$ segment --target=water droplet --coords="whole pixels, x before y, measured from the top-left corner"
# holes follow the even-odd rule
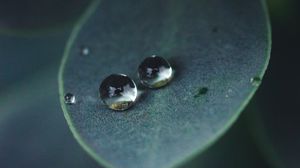
[[[142,84],[150,88],[158,88],[164,86],[172,79],[173,75],[173,71],[168,61],[161,57],[153,55],[153,56],[145,58],[143,61],[139,66],[138,71],[138,75]]]
[[[129,108],[133,105],[136,100],[137,96],[137,88],[133,80],[131,79],[127,76],[123,74],[112,74],[104,79],[101,84],[99,89],[101,100],[102,98],[103,103],[107,105],[110,109],[117,110],[121,111]]]
[[[82,46],[80,50],[81,55],[86,56],[90,54],[90,49],[88,47],[84,46]]]
[[[261,82],[261,78],[259,77],[254,77],[250,79],[250,83],[251,82],[253,86],[259,86]]]
[[[233,91],[232,89],[228,89],[227,93],[225,95],[226,98],[230,98],[228,97],[231,96]]]
[[[64,98],[65,104],[71,104],[69,105],[74,104],[76,103],[76,99],[74,95],[70,93],[66,93],[68,94],[65,94]]]
[[[199,87],[197,94],[193,96],[195,97],[193,98],[197,98],[201,96],[201,95],[205,95],[208,91],[208,88],[206,87],[201,87],[200,89]]]

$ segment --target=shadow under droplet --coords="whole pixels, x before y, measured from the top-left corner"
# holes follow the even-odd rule
[[[140,102],[145,100],[147,96],[147,93],[149,89],[140,83],[137,84],[138,94],[136,102]]]
[[[170,57],[168,60],[173,70],[173,74],[172,81],[170,82],[174,81],[181,76],[182,68],[183,70],[183,65],[179,63],[182,61],[179,60],[179,56],[172,56],[174,57]]]

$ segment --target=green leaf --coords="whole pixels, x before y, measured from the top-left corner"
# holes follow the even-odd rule
[[[58,67],[64,48],[67,38],[70,34],[70,31],[65,31],[57,33],[38,35],[32,37],[16,36],[0,35],[0,69],[0,92],[5,91],[14,84],[22,82],[26,83],[26,78],[31,76],[32,74],[40,71],[46,67],[53,64]]]
[[[41,35],[32,37],[14,36],[0,35],[0,112],[0,166],[14,168],[19,167],[42,168],[51,168],[55,167],[60,168],[66,167],[79,168],[95,168],[99,165],[85,153],[72,136],[65,122],[60,109],[60,104],[57,98],[57,72],[59,65],[59,61],[63,52],[64,46],[68,32],[61,32],[53,34]]]
[[[248,107],[253,109],[254,113],[250,113],[252,114],[248,116],[248,124],[250,128],[250,133],[254,139],[262,154],[266,161],[274,168],[287,168],[286,164],[282,161],[282,156],[278,155],[277,146],[278,144],[274,145],[272,140],[270,139],[269,134],[266,130],[266,124],[268,124],[268,122],[262,120],[261,115],[269,111],[262,110],[262,109],[258,102],[260,94],[257,94],[253,99],[254,101],[248,105]],[[273,118],[272,115],[267,115],[270,117],[268,118]],[[277,134],[281,134],[280,133],[276,128]],[[293,160],[290,157],[289,160]],[[275,128],[275,126],[272,127]],[[263,86],[262,89],[263,91]],[[282,155],[285,156],[287,155]]]
[[[59,75],[60,98],[65,117],[75,137],[87,152],[100,163],[108,167],[132,168],[137,167],[170,167],[175,166],[202,152],[225,132],[237,118],[258,87],[253,85],[249,82],[252,77],[262,78],[269,59],[270,49],[270,31],[265,8],[261,0],[245,1],[230,0],[225,2],[216,0],[206,1],[193,0],[189,1],[178,0],[174,1],[147,0],[143,1],[113,1],[103,1],[97,6],[92,6],[75,27],[66,48]],[[154,54],[161,55],[169,60],[176,72],[173,80],[168,86],[157,90],[146,90],[134,107],[125,112],[115,112],[108,109],[102,104],[98,94],[98,88],[101,80],[112,73],[123,73],[128,75],[138,82],[136,75],[138,65],[144,58]],[[74,105],[64,105],[64,95],[69,92],[74,93],[78,102]],[[91,52],[88,56],[80,54],[80,46],[88,46]],[[202,95],[198,92],[204,87],[208,88],[207,93]]]
[[[243,168],[271,168],[264,159],[253,138],[248,127],[247,122],[249,115],[253,113],[252,109],[247,106],[247,110],[242,114],[234,125],[227,131],[225,135],[220,138],[216,143],[207,150],[200,155],[189,162],[179,167],[183,168]]]
[[[0,0],[0,32],[3,32],[11,34],[30,34],[39,32],[52,30],[67,27],[71,27],[68,25],[72,25],[84,11],[88,7],[92,0],[87,0],[83,1],[77,0],[30,0],[22,0],[12,1]]]
[[[0,94],[0,105],[1,109],[0,118],[0,163],[1,167],[9,167],[14,168],[18,167],[45,168],[51,168],[55,167],[60,168],[68,167],[77,168],[95,168],[99,165],[85,153],[76,142],[72,136],[63,118],[55,90],[58,90],[56,80],[57,70],[56,66],[45,70],[33,76],[27,78],[26,82],[20,82],[10,89],[8,89]]]

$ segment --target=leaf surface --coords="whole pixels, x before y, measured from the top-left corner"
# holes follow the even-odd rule
[[[126,168],[143,167],[147,168],[158,167],[172,167],[201,152],[222,135],[236,119],[257,89],[249,80],[253,77],[262,78],[269,59],[270,49],[270,32],[265,7],[260,0],[246,1],[230,0],[225,2],[217,0],[205,1],[194,0],[186,1],[177,0],[173,1],[148,0],[142,1],[131,0],[125,1],[112,0],[101,2],[89,10],[75,27],[66,48],[59,75],[60,98],[63,110],[68,123],[75,137],[84,148],[99,162],[108,167],[119,167]],[[144,58],[154,54],[162,56],[169,60],[175,71],[174,79],[168,86],[155,90],[144,90],[142,95],[134,107],[124,112],[115,112],[108,109],[100,102],[98,90],[100,83],[105,77],[113,73],[123,73],[129,75],[138,83],[136,72],[139,64]],[[64,105],[64,95],[69,92],[76,96],[77,101],[76,105]],[[79,52],[83,45],[89,48],[91,54],[83,55]],[[204,87],[208,88],[207,94],[199,95],[199,90]]]

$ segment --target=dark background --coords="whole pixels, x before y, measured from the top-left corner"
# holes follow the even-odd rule
[[[300,80],[299,71],[300,73],[299,58],[299,39],[300,29],[299,25],[300,15],[300,2],[296,0],[268,0],[271,19],[273,40],[271,58],[269,66],[262,85],[256,95],[258,104],[260,109],[260,115],[264,124],[265,133],[271,146],[277,154],[277,157],[281,159],[284,166],[289,167],[300,167],[300,112],[299,108],[300,96]]]

